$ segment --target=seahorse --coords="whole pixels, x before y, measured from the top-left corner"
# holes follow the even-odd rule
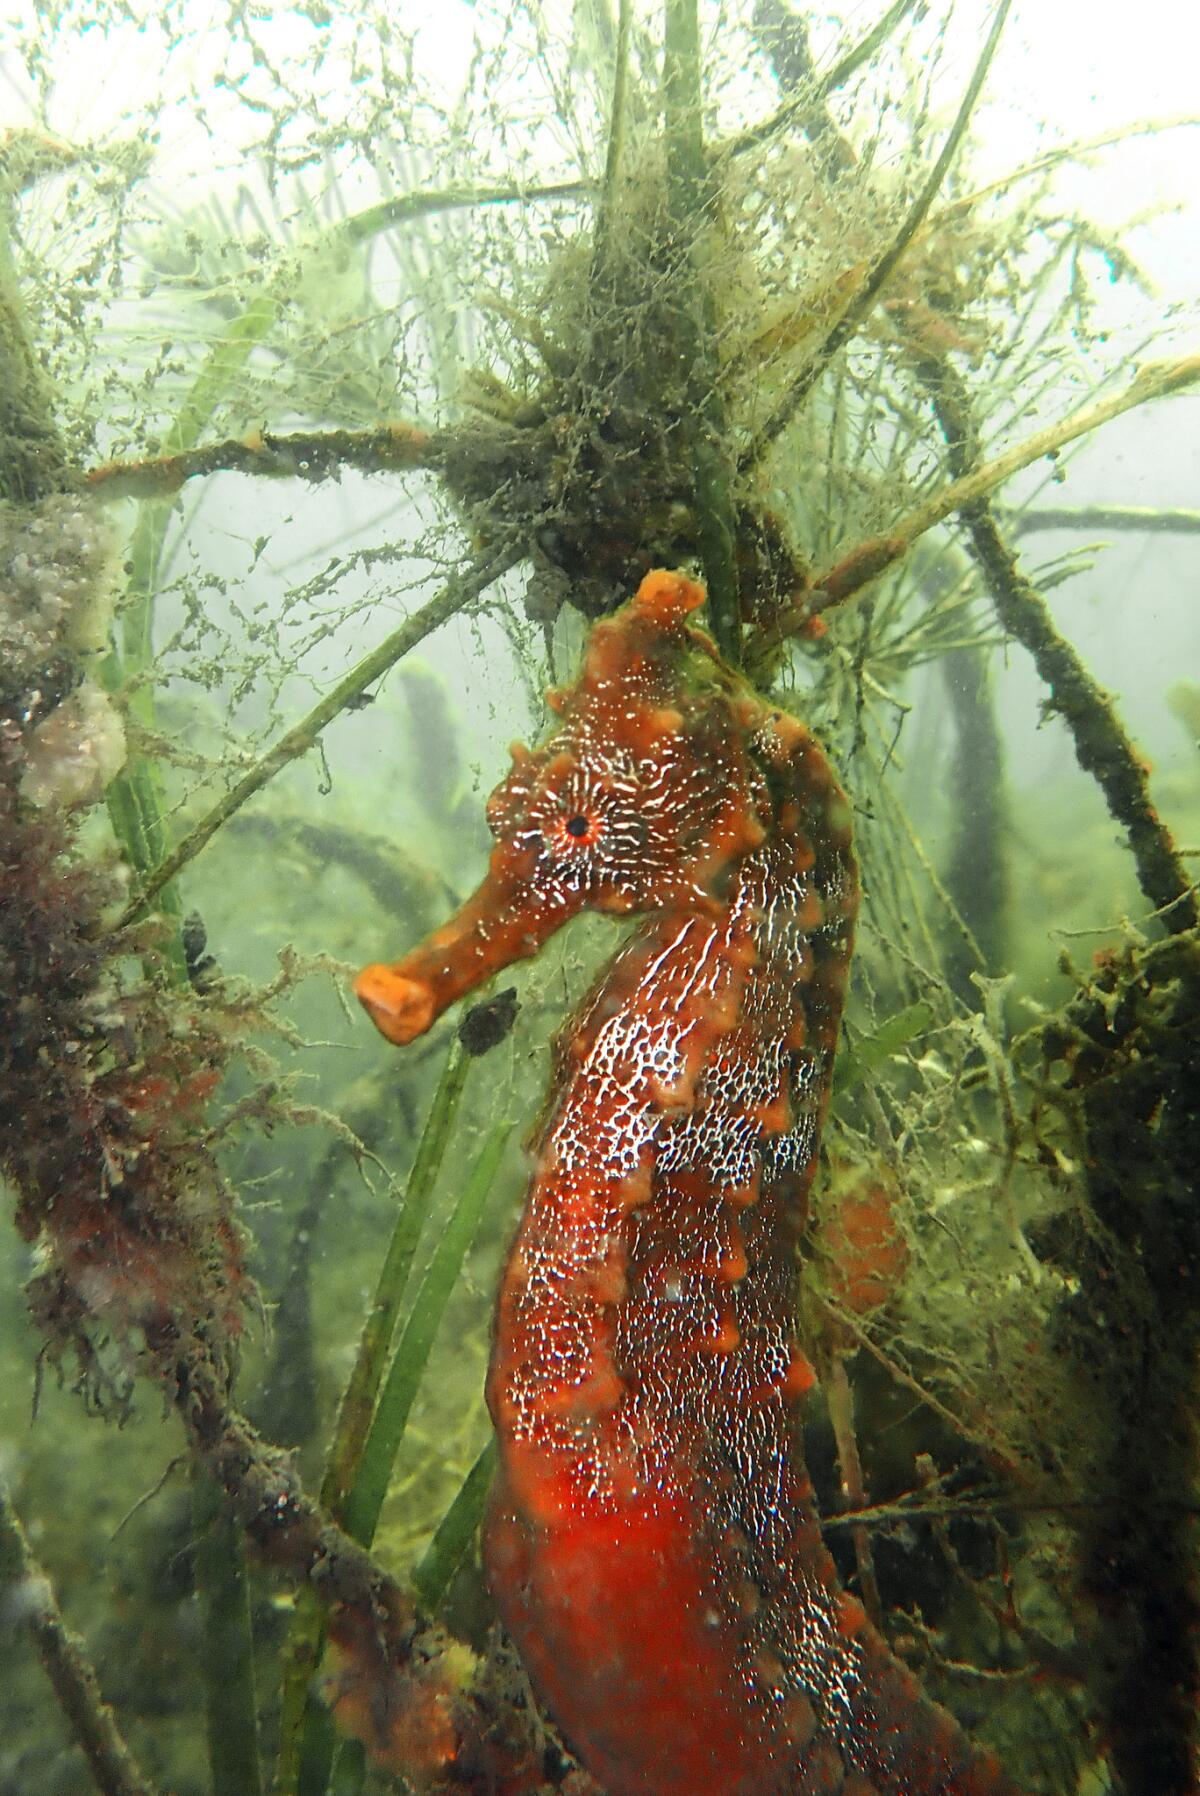
[[[576,684],[548,695],[558,726],[536,753],[514,744],[512,769],[487,804],[495,844],[484,881],[455,917],[397,963],[365,968],[354,989],[384,1036],[404,1045],[493,972],[529,955],[582,909],[642,918],[556,1041],[550,1094],[533,1142],[533,1182],[501,1280],[486,1391],[501,1461],[485,1532],[485,1565],[496,1604],[540,1698],[587,1770],[613,1796],[1016,1796],[1001,1768],[928,1699],[839,1581],[822,1537],[799,1441],[798,1403],[815,1379],[794,1335],[798,1244],[829,1091],[859,899],[849,805],[822,751],[804,725],[755,694],[690,619],[705,591],[681,573],[649,573],[630,602],[593,627]]]

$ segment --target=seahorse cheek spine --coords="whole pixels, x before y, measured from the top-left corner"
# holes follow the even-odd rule
[[[680,575],[650,574],[629,606],[593,629],[580,681],[552,698],[563,725],[542,751],[514,751],[514,770],[488,806],[498,843],[486,880],[457,918],[394,966],[366,969],[357,991],[389,1039],[407,1041],[492,970],[535,948],[581,907],[648,912],[564,1032],[524,1214],[502,1279],[488,1386],[502,1466],[487,1532],[486,1559],[496,1602],[540,1694],[587,1768],[617,1796],[1008,1796],[1013,1787],[922,1694],[838,1583],[819,1533],[797,1439],[796,1405],[813,1378],[793,1339],[796,1240],[817,1153],[849,961],[858,892],[847,805],[818,746],[801,724],[761,704],[685,621],[703,593]]]

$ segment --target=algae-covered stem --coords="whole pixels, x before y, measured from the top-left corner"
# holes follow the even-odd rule
[[[1200,920],[1196,897],[1169,831],[1150,799],[1147,767],[1124,728],[1111,699],[1093,679],[1074,647],[1058,632],[1045,601],[1019,569],[1015,555],[1004,540],[990,505],[982,495],[963,506],[961,515],[973,553],[983,573],[998,617],[1006,630],[1028,650],[1051,693],[1053,705],[1070,730],[1079,764],[1099,783],[1112,816],[1126,829],[1142,889],[1171,933],[1193,928]],[[945,438],[949,463],[964,485],[970,478],[977,436],[967,386],[946,361],[922,362],[920,369]],[[1200,359],[1194,359],[1190,375],[1200,374]]]
[[[438,469],[468,433],[430,432],[403,422],[368,431],[311,431],[228,439],[190,452],[104,464],[88,472],[83,483],[106,502],[129,497],[162,497],[179,490],[190,478],[222,472],[238,472],[254,477],[315,481],[337,478],[344,465],[379,473],[414,468]],[[1200,380],[1200,355],[1143,366],[1127,388],[1038,431],[925,500],[883,537],[871,539],[817,578],[793,626],[855,594],[875,573],[851,574],[882,557],[881,570],[900,558],[922,534],[981,497],[988,495],[1020,471],[1136,407],[1166,397]],[[1200,511],[1186,508],[1098,505],[1067,508],[1030,506],[1013,512],[1010,525],[1017,535],[1052,529],[1088,529],[1200,535]]]
[[[741,660],[741,633],[736,552],[736,521],[733,490],[735,470],[727,449],[726,419],[715,346],[716,330],[712,259],[704,238],[714,225],[713,188],[703,142],[702,77],[697,0],[666,0],[664,32],[664,117],[667,163],[668,205],[676,276],[676,325],[683,376],[684,430],[690,456],[700,558],[707,584],[709,621],[722,654],[735,666]]]
[[[237,810],[279,772],[314,746],[324,728],[369,686],[429,634],[467,606],[508,570],[518,558],[515,548],[508,545],[449,581],[435,597],[409,617],[363,658],[295,725],[288,731],[190,829],[120,913],[116,926],[120,928],[141,914],[157,894],[191,861]]]
[[[154,1786],[147,1780],[117,1726],[111,1708],[104,1701],[95,1672],[78,1637],[67,1627],[48,1579],[36,1561],[5,1486],[0,1481],[0,1593],[6,1593],[5,1607],[26,1626],[66,1719],[103,1796],[155,1796]]]
[[[426,1791],[493,1789],[499,1764],[517,1765],[533,1758],[532,1722],[511,1719],[503,1742],[487,1739],[488,1717],[469,1689],[470,1659],[442,1628],[423,1622],[409,1595],[303,1491],[288,1454],[268,1446],[228,1400],[222,1375],[197,1343],[175,1361],[172,1394],[194,1452],[224,1490],[241,1524],[267,1564],[313,1587],[330,1616],[330,1631],[340,1654],[344,1686],[374,1708],[370,1720],[377,1727],[384,1717],[411,1745],[402,1769],[414,1788]],[[443,1776],[456,1757],[479,1775]]]
[[[1128,387],[1037,432],[933,494],[884,533],[859,543],[835,564],[815,575],[794,608],[755,641],[755,655],[766,655],[785,638],[803,630],[819,615],[850,600],[904,557],[923,534],[989,496],[1018,473],[1132,409],[1169,396],[1200,382],[1200,354],[1143,366]]]
[[[1011,526],[1017,535],[1054,530],[1093,530],[1192,535],[1200,534],[1200,511],[1173,507],[1152,507],[1109,505],[1087,505],[1076,507],[1025,507],[1013,516]]]
[[[602,269],[609,251],[609,241],[624,153],[628,104],[628,75],[629,47],[632,17],[632,0],[619,0],[619,9],[608,139],[603,186],[597,211],[593,243],[593,272]]]
[[[932,170],[890,245],[876,261],[800,375],[740,459],[739,469],[754,467],[791,422],[800,407],[832,361],[871,311],[878,295],[906,253],[926,217],[959,150],[984,83],[1013,0],[1000,0],[993,16],[991,27],[952,125]]]
[[[747,152],[780,135],[798,123],[803,124],[810,112],[819,107],[880,49],[903,19],[920,4],[922,0],[896,0],[876,26],[803,93],[787,100],[775,113],[759,124],[748,128],[722,143],[717,150],[718,157],[725,159]]]
[[[440,467],[457,440],[454,432],[431,432],[403,422],[365,430],[334,429],[281,433],[262,431],[136,460],[108,462],[88,471],[84,484],[106,503],[127,498],[160,499],[176,494],[189,479],[222,472],[242,473],[254,478],[319,480],[338,476],[344,467],[355,467],[371,473]]]

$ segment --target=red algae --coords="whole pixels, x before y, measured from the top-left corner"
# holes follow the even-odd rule
[[[814,1243],[825,1262],[825,1279],[830,1296],[844,1309],[856,1315],[866,1315],[886,1304],[904,1280],[910,1258],[908,1244],[897,1216],[899,1193],[893,1176],[883,1166],[854,1165],[834,1159]]]

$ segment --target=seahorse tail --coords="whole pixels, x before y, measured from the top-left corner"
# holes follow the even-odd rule
[[[839,1601],[841,1631],[854,1638],[861,1653],[861,1675],[850,1695],[847,1756],[864,1782],[861,1796],[1022,1796],[993,1754],[974,1746],[950,1714],[927,1696],[913,1673],[900,1663],[870,1623],[860,1603],[843,1593]],[[819,1796],[803,1787],[794,1796]]]

